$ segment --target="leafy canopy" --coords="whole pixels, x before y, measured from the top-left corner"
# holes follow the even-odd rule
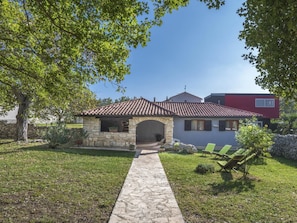
[[[280,115],[279,119],[273,120],[274,123],[278,125],[277,126],[276,133],[283,134],[296,134],[297,132],[297,104],[296,102],[292,100],[286,101],[282,99],[280,101]]]
[[[130,67],[126,62],[132,47],[145,46],[149,39],[149,29],[155,25],[161,25],[163,16],[188,4],[190,0],[104,0],[100,1],[94,0],[83,1],[79,0],[0,0],[0,106],[6,111],[18,105],[19,107],[17,118],[17,140],[27,140],[28,118],[33,109],[35,114],[46,108],[55,108],[62,109],[69,108],[69,104],[76,93],[84,93],[88,88],[88,84],[107,80],[119,84],[130,71]],[[218,8],[222,4],[220,0],[199,0],[206,3],[208,7]]]
[[[149,30],[154,25],[162,25],[162,16],[188,4],[190,0],[175,0],[171,1],[155,0],[140,1],[136,0],[106,0],[102,1],[92,0],[85,1],[73,0],[46,0],[42,1],[36,0],[1,0],[0,5],[0,93],[1,100],[0,105],[8,110],[21,102],[16,98],[17,93],[28,96],[33,102],[38,100],[40,107],[56,104],[61,105],[74,90],[79,92],[87,88],[87,84],[106,80],[120,83],[129,72],[130,66],[126,63],[131,47],[145,46],[149,39]],[[200,0],[210,7],[218,8],[224,1],[214,0]]]
[[[251,62],[256,68],[260,74],[256,79],[256,83],[265,89],[268,89],[279,96],[284,98],[297,100],[297,1],[293,0],[275,0],[271,1],[263,0],[246,0],[242,7],[238,10],[238,14],[245,18],[243,29],[240,34],[240,39],[245,40],[246,47],[249,52],[243,57]]]

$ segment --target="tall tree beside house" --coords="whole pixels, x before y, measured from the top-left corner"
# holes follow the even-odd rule
[[[97,106],[103,106],[108,105],[113,103],[113,99],[109,97],[110,98],[102,98],[104,99],[99,98],[97,101]]]
[[[166,14],[188,4],[189,0],[160,1],[150,0],[144,1],[132,0],[110,1],[101,1],[91,0],[87,1],[67,0],[30,0],[26,1],[16,0],[0,0],[0,92],[1,100],[0,105],[4,108],[18,106],[17,125],[17,140],[27,140],[27,133],[28,119],[33,104],[38,111],[51,105],[58,106],[68,103],[74,92],[83,92],[87,85],[99,81],[111,81],[117,84],[123,80],[125,75],[129,73],[130,67],[126,62],[131,48],[139,46],[145,46],[149,39],[149,30],[154,25],[161,25],[161,18]],[[219,0],[200,0],[210,7],[219,7],[221,3]]]
[[[287,100],[281,99],[280,102],[280,115],[279,119],[273,120],[274,123],[278,125],[277,126],[276,132],[280,134],[296,134],[297,132],[297,103],[292,100]]]
[[[297,1],[287,0],[276,0],[272,1],[262,0],[246,0],[243,5],[238,11],[239,15],[245,18],[243,29],[240,34],[240,39],[245,40],[245,42],[248,53],[244,55],[244,58],[250,61],[256,68],[260,74],[256,79],[256,83],[265,89],[268,89],[272,92],[280,97],[284,98],[297,100]]]
[[[123,96],[119,98],[114,100],[113,99],[109,97],[109,98],[98,99],[97,102],[97,106],[102,106],[109,105],[109,104],[121,102],[126,101],[132,100],[133,99],[126,96]]]
[[[97,106],[97,102],[96,95],[91,91],[87,88],[85,88],[80,92],[76,92],[74,91],[70,98],[64,103],[58,104],[57,105],[51,104],[47,106],[43,109],[38,109],[38,105],[41,103],[37,101],[32,105],[33,108],[36,107],[33,116],[42,120],[51,120],[53,119],[59,123],[62,122],[69,123],[73,123],[75,120],[75,115],[76,115],[85,110],[91,109],[96,107]],[[36,104],[37,106],[34,105]]]

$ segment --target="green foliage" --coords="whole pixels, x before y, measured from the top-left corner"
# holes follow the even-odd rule
[[[70,129],[66,128],[66,124],[62,123],[58,123],[57,125],[53,125],[49,127],[48,128],[44,136],[44,139],[48,141],[50,149],[51,148],[55,148],[60,145],[63,144],[70,142],[71,138],[71,133]]]
[[[273,143],[273,135],[270,131],[266,126],[262,128],[256,123],[256,119],[255,118],[253,119],[248,119],[240,122],[240,126],[238,131],[236,133],[236,139],[240,146],[245,149],[249,149],[252,152],[256,152],[258,156],[264,154]]]
[[[109,97],[110,98],[102,98],[104,99],[99,98],[97,101],[97,106],[103,106],[108,105],[114,103],[122,102],[131,100],[133,99],[125,96],[123,96],[119,98],[114,100],[113,99]]]
[[[88,132],[83,129],[73,129],[67,128],[66,124],[64,123],[58,123],[54,125],[52,125],[47,129],[43,138],[48,141],[50,149],[51,148],[55,148],[59,146],[60,145],[69,143],[72,144],[79,146],[83,143],[83,139],[84,139],[88,137]]]
[[[32,116],[37,117],[44,120],[48,120],[53,117],[59,122],[73,123],[75,120],[75,116],[84,110],[91,109],[95,108],[97,105],[97,100],[95,94],[88,89],[86,88],[79,92],[73,92],[73,94],[62,104],[54,104],[48,105],[42,109],[38,110],[36,110]],[[40,102],[34,102],[38,104]]]
[[[69,132],[71,133],[70,138],[71,136],[71,142],[78,146],[82,145],[83,144],[83,140],[87,138],[89,134],[88,133],[86,130],[82,129],[73,129]]]
[[[277,126],[276,133],[283,134],[296,134],[297,132],[297,103],[291,100],[286,101],[283,99],[281,99],[280,102],[280,118],[276,120],[273,120],[274,123],[278,125]]]
[[[201,174],[214,173],[215,169],[213,164],[198,164],[198,165],[195,170],[195,172]]]
[[[297,1],[287,0],[277,0],[273,1],[261,0],[247,0],[238,11],[239,15],[245,18],[243,29],[240,34],[239,38],[245,41],[246,48],[249,52],[243,56],[253,65],[254,65],[260,74],[256,79],[256,83],[262,87],[269,90],[281,97],[290,98],[297,101],[297,68],[296,64],[297,58],[297,27],[296,23],[297,15]]]
[[[0,104],[5,110],[18,106],[22,109],[17,120],[19,128],[27,129],[27,121],[29,112],[36,114],[44,109],[71,110],[73,102],[73,97],[83,94],[90,84],[100,81],[109,81],[120,87],[120,83],[130,71],[130,66],[127,62],[131,49],[140,46],[145,46],[149,40],[152,26],[161,24],[164,15],[187,5],[189,0],[158,1],[152,0],[144,0],[99,1],[91,0],[87,1],[67,0],[33,0],[29,1],[9,0],[1,0],[0,5]],[[208,6],[218,8],[220,0],[203,0]],[[24,130],[23,136],[17,136],[26,140],[27,137]],[[21,108],[25,104],[22,98],[26,98],[26,108]]]

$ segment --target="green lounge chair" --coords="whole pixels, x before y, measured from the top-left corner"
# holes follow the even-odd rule
[[[225,145],[224,148],[223,146],[219,152],[213,152],[213,154],[217,155],[215,156],[225,157],[228,151],[231,149],[232,145]]]
[[[235,171],[235,169],[238,165],[238,161],[239,162],[243,160],[245,156],[243,155],[235,155],[235,156],[227,161],[217,161],[218,165],[221,167],[220,171],[223,170],[228,171],[226,172],[230,172],[233,168]]]
[[[230,155],[225,155],[225,157],[230,159],[237,155],[240,155],[244,153],[245,151],[246,153],[246,149],[241,148],[235,151],[235,152]]]
[[[247,173],[247,168],[246,164],[247,164],[254,159],[257,154],[258,153],[253,153],[247,156],[245,156],[245,158],[238,162],[236,167],[235,168],[235,169],[240,170],[240,169]]]
[[[208,143],[205,148],[206,149],[202,150],[202,153],[205,154],[212,154],[214,151],[214,147],[215,149],[216,144],[212,143]]]

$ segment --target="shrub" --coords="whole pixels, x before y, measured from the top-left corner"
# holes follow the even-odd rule
[[[236,133],[236,139],[239,144],[242,148],[251,150],[251,152],[255,152],[259,155],[263,155],[273,144],[273,135],[269,129],[267,129],[267,126],[263,127],[263,128],[258,125],[255,118],[247,120],[245,120],[240,122],[240,127],[238,131]]]
[[[71,132],[70,130],[69,134],[71,141],[72,142],[76,145],[79,146],[83,144],[83,139],[87,138],[88,136],[88,132],[83,129],[71,129]]]
[[[195,170],[195,172],[201,174],[214,173],[214,166],[211,164],[198,164],[198,165]]]
[[[51,148],[55,148],[60,145],[68,143],[73,143],[78,145],[82,145],[83,139],[87,137],[88,135],[86,131],[82,130],[74,130],[68,129],[66,128],[66,124],[61,122],[54,125],[50,126],[45,133],[44,137],[43,138],[48,141],[50,149]]]

